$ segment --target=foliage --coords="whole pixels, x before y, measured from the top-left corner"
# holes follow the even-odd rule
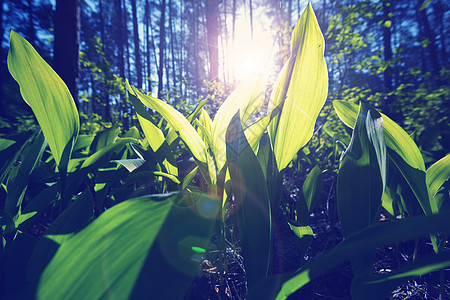
[[[0,138],[1,226],[1,295],[13,297],[48,299],[142,298],[150,295],[156,298],[180,298],[186,294],[199,266],[207,259],[207,253],[218,252],[219,294],[226,295],[226,225],[233,216],[236,220],[248,286],[248,299],[285,298],[334,266],[350,260],[354,273],[351,296],[355,299],[367,299],[366,290],[373,299],[386,296],[394,287],[410,278],[448,267],[450,259],[443,246],[450,231],[447,207],[449,192],[446,186],[450,161],[448,155],[427,168],[417,144],[398,124],[366,103],[355,104],[351,101],[333,101],[335,115],[352,131],[350,140],[342,126],[334,126],[338,118],[327,120],[334,112],[329,104],[320,115],[327,94],[328,78],[324,56],[324,40],[310,3],[309,4],[293,31],[290,56],[275,82],[265,115],[259,115],[264,101],[263,84],[259,78],[242,85],[229,95],[212,118],[205,107],[208,100],[202,102],[186,117],[171,105],[127,84],[128,100],[133,104],[144,139],[135,126],[123,131],[118,124],[103,128],[83,123],[85,132],[80,133],[79,113],[64,83],[24,38],[12,31],[8,64],[11,73],[18,83],[25,101],[31,106],[41,129]],[[342,148],[346,148],[339,163],[337,196],[339,219],[346,239],[330,251],[306,263],[296,272],[285,274],[271,274],[274,218],[282,211],[283,176],[291,169],[309,167],[310,171],[301,188],[289,225],[298,238],[303,251],[309,247],[315,233],[309,225],[311,213],[320,200],[323,173],[313,152],[322,151],[326,149],[324,156],[333,160],[325,165],[332,172]],[[373,275],[371,258],[376,248],[403,239],[411,239],[419,236],[430,236],[436,255],[420,259],[387,275]],[[84,59],[85,66],[91,69],[93,81],[107,82],[111,80],[106,60],[101,66]],[[378,225],[381,206],[391,215],[390,221]],[[43,219],[50,224],[42,233],[30,234]],[[321,123],[312,140],[317,118]],[[97,42],[95,52],[102,54],[101,45]],[[111,90],[106,89],[104,95],[109,98]]]

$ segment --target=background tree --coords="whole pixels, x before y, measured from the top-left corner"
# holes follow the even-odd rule
[[[79,81],[78,77],[79,65],[79,59],[80,29],[80,4],[79,0],[56,0],[55,25],[55,34],[54,57],[54,68],[67,85],[78,107],[78,85]]]

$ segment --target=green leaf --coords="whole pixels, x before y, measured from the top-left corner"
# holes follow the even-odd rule
[[[145,108],[141,101],[137,98],[137,96],[130,92],[129,94],[129,98],[133,105],[137,114],[138,120],[150,146],[155,153],[164,142],[165,138],[163,133],[160,128],[153,124],[153,119],[149,112]]]
[[[115,160],[115,161],[123,166],[130,172],[132,172],[144,164],[146,161],[142,159],[125,159],[123,160]]]
[[[325,102],[328,88],[328,76],[324,53],[325,42],[310,3],[295,27],[293,32],[291,46],[291,56],[280,73],[273,90],[269,104],[268,112],[277,107],[282,108],[281,113],[269,124],[269,132],[277,164],[280,171],[286,167],[297,153],[309,140],[312,136],[316,119]]]
[[[20,165],[19,165],[17,173],[13,179],[10,177],[8,178],[7,189],[8,191],[5,203],[5,210],[10,216],[14,217],[20,210],[21,203],[30,180],[30,176],[32,172],[38,164],[47,145],[47,143],[42,132],[40,132],[37,136],[30,148],[27,154],[23,159]]]
[[[191,247],[207,248],[212,228],[212,220],[200,218],[195,208],[183,208],[172,205],[172,201],[166,199],[174,194],[168,194],[161,197],[143,197],[122,202],[108,210],[79,233],[62,244],[41,277],[38,289],[38,299],[106,299],[112,297],[118,299],[141,299],[150,296],[156,299],[179,299],[183,297],[196,273],[201,258]]]
[[[403,160],[414,168],[425,171],[425,165],[421,154],[417,146],[409,135],[401,127],[388,117],[381,113],[383,119],[383,123],[386,146],[392,149],[400,155],[403,159]],[[333,105],[340,119],[348,126],[352,128],[354,127],[358,112],[358,105],[344,101],[337,101],[333,101]]]
[[[207,162],[206,153],[206,147],[203,141],[192,125],[189,122],[183,115],[171,106],[156,98],[140,93],[138,90],[134,89],[127,83],[127,88],[129,93],[136,96],[141,102],[150,108],[155,110],[163,116],[163,117],[180,136],[191,152],[194,157],[199,161],[205,163]]]
[[[110,155],[117,151],[118,151],[123,148],[126,144],[131,142],[138,143],[139,143],[139,141],[133,138],[117,138],[115,143],[109,145],[101,149],[90,156],[85,160],[81,167],[82,168],[86,168],[91,166],[96,163],[101,161],[106,158],[108,159]]]
[[[271,232],[271,214],[269,196],[264,174],[259,162],[245,137],[242,127],[238,111],[231,121],[226,134],[226,147],[227,163],[231,179],[233,193],[235,197],[235,202],[238,208],[238,225],[244,263],[249,286],[253,285],[260,280],[266,277],[268,272],[272,243]]]
[[[70,140],[75,141],[78,135],[79,129],[79,117],[75,104],[67,87],[61,79],[51,67],[45,62],[31,45],[22,37],[11,29],[10,40],[10,45],[7,62],[10,73],[19,84],[22,97],[33,111],[54,156],[57,165],[59,166],[65,148],[72,149],[72,145],[69,145]]]
[[[361,103],[360,110],[355,126],[350,144],[344,154],[340,164],[337,187],[339,217],[345,237],[347,237],[362,229],[370,226],[377,220],[385,185],[386,167],[386,152],[383,133],[383,120],[381,116],[378,112]]]
[[[314,233],[310,226],[297,226],[290,223],[292,222],[289,222],[289,226],[296,236],[300,238],[305,238],[303,237],[309,236],[312,238]]]
[[[322,190],[323,177],[322,170],[316,165],[311,171],[308,175],[304,182],[302,187],[302,191],[306,201],[309,214],[311,212],[320,200],[320,194]]]
[[[439,189],[450,176],[450,155],[447,155],[429,167],[426,173],[426,184],[427,184],[430,201],[434,198]],[[440,208],[436,206],[439,212]],[[434,210],[433,213],[437,213]]]
[[[96,134],[90,146],[89,150],[90,154],[94,153],[106,147],[111,144],[115,143],[116,139],[117,139],[120,131],[120,127],[118,124],[114,124],[111,128],[107,128],[100,131]]]
[[[386,179],[386,151],[383,130],[383,120],[380,114],[376,111],[361,103],[358,118],[356,122],[351,141],[341,160],[338,177],[337,188],[338,214],[344,236],[347,238],[357,232],[374,224],[378,219],[385,187]],[[373,253],[368,252],[355,256],[351,261],[352,267],[355,274],[370,272],[372,265],[372,257]]]
[[[434,212],[437,212],[437,207],[435,202],[430,200],[427,187],[426,180],[426,175],[425,171],[418,169],[413,167],[407,163],[405,161],[398,153],[388,148],[388,153],[389,157],[393,163],[392,166],[395,166],[402,175],[408,184],[414,194],[422,209],[425,214],[429,215]],[[406,198],[405,201],[413,201],[413,198]],[[407,203],[406,206],[413,206]]]
[[[221,171],[226,161],[226,143],[225,138],[228,126],[231,120],[238,110],[241,115],[240,117],[243,124],[248,118],[258,109],[264,99],[263,86],[262,80],[258,77],[255,81],[247,84],[243,84],[230,95],[221,106],[215,116],[211,127],[212,149],[216,163],[217,171]]]

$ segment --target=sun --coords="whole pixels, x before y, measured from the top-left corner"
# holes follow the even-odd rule
[[[270,32],[265,30],[257,23],[254,24],[253,35],[252,39],[250,24],[244,20],[238,19],[236,23],[236,33],[234,45],[228,40],[228,48],[221,46],[223,48],[218,51],[223,54],[221,61],[221,75],[227,77],[231,81],[238,83],[246,82],[258,75],[264,78],[274,72],[274,47],[273,38]]]

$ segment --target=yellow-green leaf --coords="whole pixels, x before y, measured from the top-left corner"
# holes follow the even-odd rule
[[[13,30],[11,30],[10,37],[10,45],[7,62],[10,73],[19,84],[21,94],[26,103],[31,107],[42,130],[55,159],[57,165],[59,166],[65,148],[68,146],[69,152],[74,145],[68,145],[70,141],[74,144],[79,131],[79,119],[78,112],[72,97],[66,85],[53,69],[49,66],[33,47],[26,40]]]
[[[264,99],[263,84],[261,78],[257,78],[255,81],[241,86],[234,91],[225,101],[219,109],[213,120],[211,128],[211,134],[213,150],[218,170],[219,172],[223,167],[226,160],[226,146],[225,137],[228,126],[235,113],[239,110],[242,123],[245,123],[246,121],[262,103]]]
[[[400,155],[403,159],[407,163],[414,168],[425,171],[425,167],[423,158],[417,146],[412,139],[401,127],[388,117],[381,113],[383,120],[384,132],[386,144],[387,147],[392,149]],[[353,128],[355,124],[358,112],[358,105],[344,101],[333,101],[333,105],[340,119],[348,126]]]
[[[133,89],[127,82],[127,87],[130,94],[134,94],[143,104],[161,114],[174,130],[178,133],[193,155],[198,161],[205,163],[207,162],[206,153],[206,147],[203,141],[195,129],[183,115],[171,106],[160,100],[151,96],[143,94],[136,89]]]
[[[277,107],[282,108],[280,115],[275,118],[269,127],[269,133],[274,148],[274,152],[279,171],[283,169],[288,165],[300,148],[304,146],[312,136],[316,119],[326,99],[328,87],[328,77],[326,63],[324,57],[324,39],[310,3],[309,3],[293,31],[291,47],[291,56],[284,66],[274,87],[269,106],[269,111]]]

